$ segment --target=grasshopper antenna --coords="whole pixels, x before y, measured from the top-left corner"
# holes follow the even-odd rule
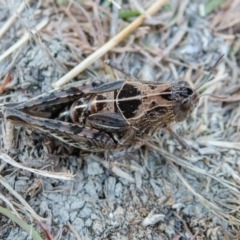
[[[224,100],[228,99],[228,97],[226,96],[219,96],[211,94],[205,93],[207,94],[203,94],[198,97],[200,97],[209,96],[215,98],[215,99]]]
[[[210,78],[213,72],[216,68],[220,61],[224,56],[224,54],[222,54],[218,59],[210,71],[210,72],[206,79],[200,84],[195,88],[195,92],[197,90],[205,84]]]

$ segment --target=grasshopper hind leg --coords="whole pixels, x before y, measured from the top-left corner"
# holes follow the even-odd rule
[[[6,120],[9,121],[15,125],[23,126],[32,129],[37,130],[41,132],[46,133],[52,136],[60,141],[65,143],[70,146],[88,151],[103,152],[106,150],[111,150],[116,148],[116,143],[109,135],[102,132],[98,130],[82,126],[78,124],[67,123],[62,121],[42,118],[37,117],[33,117],[29,115],[19,111],[15,109],[4,109],[4,115]]]

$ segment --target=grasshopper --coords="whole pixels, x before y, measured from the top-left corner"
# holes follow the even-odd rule
[[[199,95],[195,89],[192,89],[186,81],[181,80],[175,83],[154,82],[144,81],[134,79],[113,81],[104,79],[102,80],[91,80],[82,81],[70,84],[60,89],[41,95],[20,103],[9,103],[4,106],[4,113],[5,119],[15,125],[20,125],[46,133],[66,144],[73,147],[94,152],[100,152],[109,151],[114,152],[111,158],[116,159],[125,155],[135,150],[141,146],[160,130],[166,128],[172,133],[183,147],[188,148],[188,145],[176,134],[170,128],[170,123],[184,121],[193,111],[199,103]]]

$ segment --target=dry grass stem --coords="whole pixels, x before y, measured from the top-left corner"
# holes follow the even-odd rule
[[[222,219],[226,221],[228,221],[233,224],[240,225],[240,220],[234,217],[229,214],[225,213],[222,208],[212,202],[209,201],[196,192],[190,185],[183,176],[173,163],[170,160],[169,162],[171,165],[176,174],[181,180],[189,191],[207,208],[211,211],[217,216]]]
[[[74,179],[74,175],[70,174],[71,173],[67,173],[59,172],[60,173],[46,171],[42,170],[34,169],[24,166],[15,161],[8,155],[4,153],[1,153],[0,155],[0,159],[1,159],[11,165],[20,169],[23,169],[30,172],[46,177],[58,179],[67,180],[72,180]]]
[[[135,7],[132,7],[137,10],[143,15],[147,18],[145,19],[149,19],[150,17],[150,16],[138,2],[137,0],[132,0],[130,4],[131,4]]]
[[[121,32],[111,39],[109,41],[83,61],[64,76],[55,83],[53,84],[53,88],[58,88],[62,86],[68,82],[79,74],[84,70],[91,64],[99,58],[103,56],[105,54],[115,46],[133,31],[142,24],[145,18],[144,15],[142,15],[136,19],[123,30]],[[166,4],[167,0],[157,0],[146,12],[147,14],[152,15],[156,13],[164,4]]]
[[[168,55],[171,50],[177,46],[182,39],[186,33],[187,29],[187,22],[183,22],[185,23],[182,23],[178,31],[174,37],[172,41],[167,47],[164,51],[164,53],[162,57]]]
[[[32,0],[26,0],[22,2],[16,11],[5,23],[1,28],[0,31],[0,40],[2,37],[12,25],[16,20],[17,18],[22,12],[25,8],[25,6]]]
[[[121,9],[121,6],[113,0],[108,0],[111,2],[119,9]]]
[[[36,240],[42,240],[42,239],[38,233],[33,229],[32,223],[31,221],[31,225],[29,225],[23,220],[17,217],[16,215],[12,214],[12,212],[7,209],[0,206],[0,211],[1,215],[5,215],[6,217],[18,225],[19,225],[20,228],[25,231],[30,235],[31,239]],[[53,238],[48,238],[51,240],[53,240]]]
[[[79,39],[82,41],[84,46],[90,46],[88,42],[87,38],[82,29],[79,25],[76,19],[73,15],[69,9],[68,7],[67,9],[63,9],[63,10],[69,18],[73,23],[73,27],[75,31],[78,35]]]
[[[186,8],[188,5],[190,1],[191,0],[184,0],[180,2],[177,3],[179,3],[179,7],[177,13],[176,19],[176,23],[179,25],[183,23],[184,19],[184,13],[186,9]]]
[[[91,155],[91,157],[93,160],[98,162],[102,164],[105,168],[109,170],[118,176],[123,178],[129,181],[130,182],[135,183],[135,179],[129,174],[126,172],[125,172],[120,168],[114,165],[114,163],[110,163],[106,161],[104,161],[98,157],[94,155]]]
[[[8,49],[1,55],[0,56],[0,62],[10,55],[11,54],[16,50],[19,48],[29,40],[31,36],[31,34],[35,34],[47,25],[49,20],[46,18],[45,18],[36,26],[37,27],[30,32],[32,33],[26,32],[23,36],[23,37]]]
[[[240,94],[233,94],[233,95],[225,99],[215,99],[215,101],[230,102],[239,102],[240,100]]]
[[[11,77],[9,73],[5,76],[5,77],[0,85],[0,94],[2,94],[4,92],[5,88],[6,85],[11,81]]]
[[[201,174],[209,177],[215,180],[220,183],[224,186],[228,188],[230,190],[235,194],[239,195],[240,198],[239,192],[240,188],[240,187],[224,179],[217,177],[212,174],[210,174],[204,170],[193,165],[174,155],[169,153],[150,143],[147,143],[146,145],[151,148],[155,150],[161,154],[161,155],[170,160],[178,165],[183,166],[181,167],[187,168],[199,174]]]
[[[22,204],[25,210],[29,213],[36,219],[40,222],[41,221],[43,221],[47,219],[43,218],[36,213],[27,202],[23,199],[21,195],[16,192],[6,181],[0,174],[0,184],[4,186],[18,201]]]
[[[82,240],[82,239],[74,228],[70,222],[67,222],[67,224],[69,228],[73,233],[77,240]]]
[[[208,90],[210,86],[215,86],[216,89],[216,83],[220,81],[226,80],[226,79],[228,76],[228,74],[226,73],[215,77],[214,78],[214,79],[210,81],[203,84],[204,85],[200,87],[199,90],[200,92],[204,90]]]
[[[233,142],[223,141],[219,141],[207,139],[202,140],[198,139],[197,141],[198,143],[203,145],[206,146],[211,145],[213,146],[222,148],[227,149],[233,149],[240,150],[240,143],[238,142]]]
[[[5,203],[17,217],[21,218],[17,211],[13,205],[5,196],[0,193],[0,198],[4,203],[5,201]]]
[[[1,9],[0,26],[5,26],[0,30],[1,44],[0,68],[2,72],[0,82],[0,102],[2,130],[0,160],[0,199],[4,209],[28,222],[30,228],[38,224],[48,239],[56,238],[75,239],[139,238],[146,239],[151,235],[158,239],[185,238],[200,239],[230,236],[237,236],[240,224],[240,175],[240,69],[240,39],[239,0],[227,0],[221,5],[222,0],[204,2],[187,0],[179,1],[156,0],[112,1],[112,5],[108,1],[33,1],[24,10],[11,5],[4,0],[0,1],[4,4]],[[196,91],[200,100],[194,112],[183,122],[169,123],[186,110],[173,101],[169,94],[173,89],[164,90],[165,94],[159,94],[158,101],[142,89],[136,89],[142,97],[138,109],[134,111],[135,103],[125,110],[145,118],[142,132],[137,136],[144,141],[144,147],[131,153],[136,142],[128,142],[128,130],[121,132],[106,134],[126,155],[112,162],[107,159],[119,154],[118,149],[99,153],[82,150],[62,143],[58,139],[68,142],[76,141],[71,133],[75,132],[74,124],[80,124],[87,144],[102,144],[103,151],[110,141],[99,143],[105,133],[105,128],[99,129],[97,125],[106,124],[105,115],[93,126],[89,115],[101,108],[104,102],[111,102],[102,111],[109,111],[114,114],[121,114],[121,107],[116,99],[126,90],[129,79],[137,81],[160,82],[171,84],[181,80],[188,82],[191,88],[176,89],[176,97],[184,98]],[[101,81],[123,78],[126,84],[112,94],[107,93],[101,95],[108,100],[99,100],[101,94],[93,96],[91,89]],[[14,233],[17,238],[25,228],[11,224],[7,216],[0,224],[0,238]],[[155,136],[145,141],[145,124],[156,124],[151,119],[158,117]],[[185,151],[177,141],[181,137],[197,151]],[[161,121],[170,126],[177,133],[175,138],[162,128]],[[6,103],[18,111],[7,119]],[[75,81],[65,88],[51,91],[51,86],[58,88],[74,77]],[[122,72],[103,64],[105,59],[110,59]],[[36,27],[31,28],[35,22],[41,22],[43,30],[37,35]],[[91,126],[104,133],[100,137],[90,130]],[[171,110],[162,105],[162,99],[174,106]],[[135,121],[128,122],[123,111],[124,123],[135,127]],[[77,80],[89,79],[89,85]],[[169,118],[162,120],[162,114],[169,114]],[[31,99],[26,105],[17,103]],[[123,136],[128,143],[121,146]],[[116,2],[122,7],[121,12],[115,5]],[[222,55],[224,59],[213,65]],[[78,92],[82,83],[84,92]],[[135,94],[129,87],[129,94]],[[151,97],[151,105],[146,98]],[[84,69],[84,74],[77,76]],[[169,3],[158,11],[165,3]],[[12,17],[8,12],[15,13]],[[220,96],[230,96],[225,99]]]

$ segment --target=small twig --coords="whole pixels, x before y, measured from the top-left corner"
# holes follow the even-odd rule
[[[115,174],[115,175],[128,180],[130,182],[135,183],[135,179],[129,174],[125,172],[120,168],[115,165],[115,162],[113,166],[110,165],[112,164],[108,163],[110,162],[104,161],[95,155],[92,154],[91,157],[94,161],[98,162],[106,168],[106,169],[111,170],[111,172]]]
[[[111,39],[104,45],[95,52],[92,54],[69,72],[55,83],[53,84],[53,88],[57,88],[65,84],[75,77],[84,70],[92,63],[101,57],[115,46],[133,31],[139,26],[142,24],[145,18],[143,14],[130,24],[123,30],[121,32]],[[156,13],[167,1],[168,0],[157,0],[146,12],[147,14],[152,15]]]
[[[182,24],[182,21],[183,23],[185,16],[184,18],[184,13],[190,1],[189,0],[185,0],[180,2],[179,3],[179,8],[177,12],[176,21],[176,22],[178,25]]]
[[[2,194],[0,192],[0,198],[2,202],[6,202],[5,203],[18,218],[21,218],[17,211],[13,205],[9,200],[9,199]]]
[[[0,159],[15,167],[26,170],[27,171],[32,172],[36,174],[43,175],[41,176],[48,177],[57,179],[68,180],[73,180],[74,176],[75,175],[69,174],[71,173],[52,172],[35,169],[24,166],[20,164],[15,161],[9,156],[6,154],[2,153],[1,155],[0,153]]]
[[[233,27],[235,25],[239,24],[240,20],[239,16],[238,18],[236,18],[232,20],[225,24],[220,25],[222,26],[216,27],[215,26],[215,31],[221,31],[225,29]]]
[[[134,8],[146,17],[146,19],[150,18],[150,16],[141,5],[142,4],[139,4],[137,0],[131,0],[131,2],[130,2],[134,7]]]
[[[238,195],[239,193],[239,189],[238,185],[233,184],[230,182],[223,179],[221,179],[211,174],[204,170],[192,165],[181,158],[169,153],[155,145],[151,143],[146,143],[147,146],[156,151],[166,158],[170,159],[170,160],[178,165],[183,166],[181,167],[187,168],[199,174],[201,174],[211,178],[219,182],[224,186],[231,190],[233,193]]]
[[[194,189],[186,180],[182,175],[177,167],[171,161],[171,159],[167,159],[168,161],[175,173],[182,182],[187,189],[196,197],[201,204],[212,212],[221,219],[223,220],[232,221],[234,224],[239,225],[240,225],[240,223],[239,219],[233,217],[229,214],[224,212],[222,208],[221,208],[212,201],[209,201],[206,199],[201,195],[194,190]]]
[[[28,32],[24,34],[22,38],[8,49],[1,55],[0,56],[0,62],[8,56],[17,49],[19,48],[30,39],[30,35],[31,36],[29,32]],[[32,30],[31,34],[35,34],[47,25],[48,21],[49,20],[45,18],[45,19],[42,20],[36,27],[36,29]]]
[[[89,45],[89,43],[85,34],[82,29],[79,25],[75,17],[71,12],[69,9],[63,9],[63,10],[65,13],[70,19],[73,23],[73,26],[72,26],[75,31],[78,35],[79,39],[83,41],[84,45],[90,46]]]
[[[39,221],[43,221],[47,219],[43,218],[36,213],[27,202],[23,199],[21,195],[16,192],[6,181],[0,174],[0,184],[2,185],[16,198],[33,217]]]
[[[88,23],[89,23],[90,26],[93,26],[93,22],[91,17],[87,11],[81,6],[81,4],[74,1],[72,1],[72,5],[73,4],[75,8],[77,8],[78,11],[81,11],[81,14],[86,18]],[[93,45],[97,45],[95,43],[97,42],[97,38],[96,33],[94,30],[95,29],[91,27],[90,30],[91,36],[93,37],[94,41],[93,40]]]
[[[69,228],[73,233],[75,236],[77,240],[82,240],[82,239],[74,228],[72,224],[69,222],[67,222],[67,224]]]
[[[21,14],[23,10],[24,10],[26,5],[31,1],[29,0],[25,0],[27,1],[23,1],[20,5],[18,9],[13,14],[5,23],[0,30],[0,38],[2,37],[11,26],[16,20],[19,14]]]
[[[41,228],[44,233],[44,234],[46,238],[44,239],[49,240],[54,240],[58,238],[54,238],[50,232],[47,226],[40,221],[38,220],[36,220],[38,224]]]
[[[93,3],[92,5],[91,3],[92,7],[94,16],[95,22],[94,20],[95,26],[95,28],[97,33],[98,43],[101,45],[105,44],[104,43],[103,25],[101,24],[103,24],[100,19],[100,15],[99,10],[100,10],[97,3]]]
[[[116,6],[116,8],[121,9],[121,6],[113,0],[109,0],[110,2]]]
[[[17,224],[30,235],[31,239],[36,240],[43,240],[39,234],[38,233],[38,232],[33,229],[31,225],[29,225],[24,221],[18,217],[13,214],[7,209],[0,206],[0,214],[5,216],[10,219]]]
[[[117,32],[118,20],[119,12],[119,8],[117,7],[113,7],[115,8],[112,8],[111,18],[110,29],[110,35],[112,39],[116,34]]]
[[[202,145],[207,146],[211,145],[216,147],[228,149],[233,149],[240,150],[240,143],[238,142],[233,142],[221,141],[205,139],[199,139],[197,142]]]
[[[190,230],[188,226],[186,221],[184,220],[183,219],[178,213],[174,212],[174,214],[183,224],[184,228],[187,233],[190,238],[191,236],[191,239],[193,239],[193,235],[194,236]]]
[[[187,22],[185,22],[180,25],[182,26],[180,26],[178,31],[175,35],[171,42],[166,49],[165,49],[162,57],[168,55],[170,51],[176,47],[182,39],[186,33],[187,29]]]
[[[0,93],[1,95],[4,91],[7,84],[11,81],[11,77],[9,73],[5,76],[5,78],[4,79],[0,85]]]

